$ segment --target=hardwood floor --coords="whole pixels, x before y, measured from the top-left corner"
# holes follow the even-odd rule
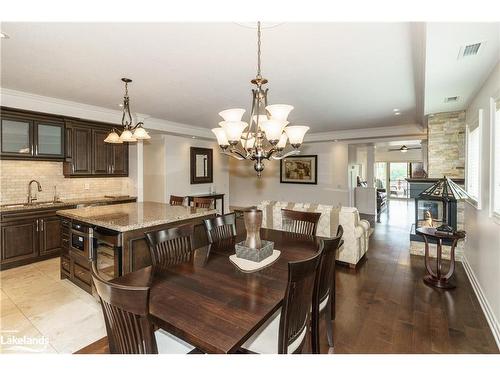
[[[321,321],[321,353],[327,353],[468,353],[499,353],[499,352],[480,306],[461,263],[457,264],[455,275],[457,288],[453,290],[436,290],[424,284],[422,278],[425,274],[423,257],[409,255],[409,230],[414,214],[413,203],[401,200],[389,202],[388,207],[381,215],[380,222],[376,224],[375,233],[371,236],[369,250],[365,258],[355,271],[343,266],[337,267],[337,294],[336,317],[334,324],[335,349],[328,349],[324,320]],[[107,340],[101,340],[83,349],[80,353],[102,353],[107,351]]]

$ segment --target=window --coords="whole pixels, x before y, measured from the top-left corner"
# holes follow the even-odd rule
[[[475,126],[471,127],[467,126],[467,152],[466,175],[466,185],[468,194],[473,198],[477,204],[477,207],[480,208],[480,192],[481,166],[480,157],[482,110],[479,110],[478,120]]]
[[[497,100],[496,103],[492,101],[492,147],[493,172],[492,191],[492,208],[493,214],[500,218],[500,100]]]

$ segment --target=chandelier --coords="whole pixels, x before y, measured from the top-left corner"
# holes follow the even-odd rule
[[[257,76],[250,82],[256,86],[252,91],[252,103],[250,117],[248,123],[241,120],[246,109],[237,108],[224,110],[218,114],[225,120],[218,123],[221,127],[213,128],[212,130],[223,153],[239,160],[248,160],[255,161],[254,168],[259,178],[264,168],[264,160],[279,160],[289,156],[298,154],[306,132],[310,130],[308,126],[289,126],[288,116],[294,107],[290,105],[280,104],[268,105],[267,96],[269,89],[263,87],[269,81],[261,76],[261,23],[257,22]],[[292,149],[287,152],[285,150],[288,142]]]
[[[125,94],[123,99],[122,112],[122,118],[121,122],[123,129],[119,135],[117,129],[113,128],[104,141],[104,142],[108,143],[112,143],[135,142],[138,140],[143,140],[151,138],[147,132],[143,127],[143,122],[139,122],[134,126],[132,125],[133,121],[130,110],[129,102],[128,87],[128,83],[132,82],[132,80],[127,78],[120,79],[125,83]]]

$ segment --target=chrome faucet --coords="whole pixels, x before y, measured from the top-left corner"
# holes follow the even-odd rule
[[[37,200],[36,195],[32,197],[31,186],[34,181],[37,185],[37,188],[38,192],[41,192],[42,190],[41,184],[36,180],[31,180],[28,185],[28,204],[32,204],[33,202],[33,201]]]

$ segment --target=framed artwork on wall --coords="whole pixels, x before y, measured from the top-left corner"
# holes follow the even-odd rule
[[[298,155],[296,156],[291,156],[280,160],[280,183],[310,184],[317,184],[317,155]]]
[[[190,147],[190,180],[191,184],[213,183],[213,153],[212,149],[203,148],[195,147]]]

